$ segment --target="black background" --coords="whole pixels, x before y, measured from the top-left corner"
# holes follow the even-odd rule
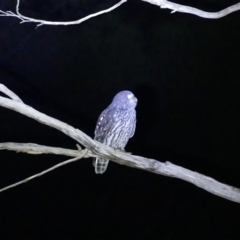
[[[19,19],[0,17],[0,81],[20,96],[25,103],[42,112],[80,129],[92,137],[97,119],[101,111],[111,102],[112,98],[118,91],[127,89],[133,91],[138,99],[136,133],[127,146],[127,150],[139,155],[173,163],[201,173],[233,186],[240,187],[239,134],[240,40],[240,11],[218,20],[210,20],[187,14],[180,13],[170,14],[170,10],[164,10],[151,4],[139,1],[128,1],[116,10],[73,26],[42,26],[36,29],[36,24],[30,23],[19,24]],[[90,159],[84,159],[58,169],[42,177],[0,194],[0,203],[1,235],[5,232],[15,239],[51,239],[55,236],[59,239],[233,239],[240,239],[239,228],[240,205],[213,195],[186,182],[111,163],[104,175],[95,175]],[[75,149],[76,142],[59,132],[22,115],[0,107],[0,142],[29,142],[59,147]],[[26,0],[21,3],[20,9],[21,13],[31,17],[55,21],[66,21],[75,20],[113,5],[118,1],[50,0]],[[0,151],[0,183],[2,187],[23,179],[67,159],[62,156],[42,155],[30,155],[5,151]],[[200,0],[196,1],[177,1],[208,11],[217,11],[237,2],[235,1]],[[15,0],[0,2],[0,9],[14,11]]]

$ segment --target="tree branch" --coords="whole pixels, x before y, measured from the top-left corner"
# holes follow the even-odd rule
[[[236,11],[240,11],[240,3],[235,4],[229,7],[217,12],[208,12],[200,10],[196,8],[179,4],[175,3],[165,0],[141,0],[158,6],[161,8],[164,8],[172,10],[171,13],[179,12],[192,14],[203,18],[214,19],[216,19],[224,17]],[[4,11],[0,10],[0,16],[10,17],[14,17],[19,19],[22,21],[19,23],[24,23],[28,22],[37,23],[37,27],[44,25],[60,25],[64,26],[71,25],[76,25],[81,23],[92,18],[100,15],[106,13],[110,12],[117,8],[125,2],[128,0],[121,0],[120,2],[109,8],[87,16],[83,18],[73,21],[62,22],[58,21],[47,21],[45,20],[32,18],[22,15],[19,10],[20,2],[20,0],[17,0],[16,7],[16,13],[15,13],[11,11]]]
[[[63,22],[53,21],[49,21],[38,19],[28,17],[21,14],[19,10],[20,2],[20,0],[17,0],[16,9],[16,13],[9,11],[3,12],[5,11],[0,10],[0,16],[13,17],[18,18],[22,21],[20,23],[32,22],[37,23],[37,27],[41,26],[42,25],[76,25],[81,23],[94,17],[110,12],[117,8],[125,2],[128,0],[122,0],[118,3],[111,7],[105,10],[103,10],[93,14],[91,14],[83,18],[73,21]]]
[[[15,187],[22,184],[34,179],[35,178],[42,176],[45,174],[50,172],[60,167],[65,165],[76,161],[84,157],[85,154],[87,153],[88,149],[84,149],[81,154],[78,156],[72,159],[70,159],[61,163],[57,164],[52,167],[45,170],[41,172],[31,176],[25,179],[10,185],[1,189],[0,188],[0,192],[2,192],[14,187]]]
[[[77,157],[81,151],[81,146],[79,150],[72,150],[63,148],[51,147],[30,143],[17,143],[7,142],[5,143],[0,143],[0,150],[7,150],[25,153],[32,154],[53,154],[66,156],[73,157]]]
[[[24,103],[23,102],[15,93],[14,93],[5,86],[6,85],[0,84],[0,92],[2,92],[6,95],[12,99],[16,101]]]
[[[6,150],[31,154],[37,155],[42,154],[50,154],[61,155],[71,157],[76,157],[80,155],[84,150],[77,144],[77,146],[78,150],[74,150],[70,149],[55,147],[50,147],[48,146],[31,143],[18,143],[10,142],[6,142],[4,143],[0,143],[0,150]],[[84,158],[95,157],[97,157],[97,155],[95,155],[89,151],[84,155]]]
[[[235,4],[220,11],[216,12],[208,12],[200,10],[196,8],[179,4],[174,3],[166,0],[141,0],[158,6],[159,6],[164,9],[168,9],[172,10],[171,13],[179,12],[192,14],[203,18],[214,19],[216,19],[224,17],[232,13],[240,10],[240,3]]]
[[[84,156],[96,156],[114,161],[119,164],[148,171],[154,173],[170,177],[178,178],[191,183],[211,193],[221,197],[235,202],[240,203],[240,189],[219,182],[214,179],[173,164],[169,162],[160,162],[156,160],[142,157],[115,150],[94,140],[81,131],[65,123],[44,114],[23,103],[2,97],[0,97],[0,106],[13,110],[31,118],[41,123],[54,128],[62,132],[84,146],[90,151]],[[42,153],[50,153],[66,155],[71,154],[79,154],[68,149],[66,151],[63,149],[41,146],[34,144],[22,144],[22,145],[11,143],[1,143],[0,149],[5,149],[39,154]],[[17,185],[10,185],[13,187],[32,179],[32,177],[29,178],[17,183]],[[48,172],[56,168],[55,165],[53,168],[46,170]],[[5,187],[3,191],[10,188],[9,187]],[[41,173],[36,175],[41,177]]]

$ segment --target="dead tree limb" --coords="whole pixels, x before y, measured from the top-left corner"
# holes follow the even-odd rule
[[[41,146],[35,144],[3,143],[0,144],[0,149],[12,150],[18,152],[20,151],[33,154],[49,153],[65,155],[73,157],[75,154],[81,158],[86,157],[92,157],[96,156],[116,162],[116,163],[162,175],[177,178],[191,183],[215,195],[235,202],[240,203],[240,189],[224,184],[204,175],[173,164],[169,162],[162,162],[152,159],[134,155],[128,153],[117,151],[112,148],[98,142],[94,140],[81,131],[61,121],[42,113],[27,105],[14,99],[9,99],[4,97],[0,97],[0,106],[4,107],[22,114],[35,120],[43,124],[54,128],[62,132],[77,142],[85,147],[85,151],[78,148],[77,152],[74,150]],[[18,183],[11,185],[13,187],[32,179],[33,176]],[[7,95],[8,89],[4,86],[0,91],[2,91]],[[11,188],[8,186],[0,190],[0,192]],[[43,174],[39,172],[35,177],[41,176]],[[47,169],[45,173],[52,170]],[[52,171],[57,167],[53,166]]]
[[[199,9],[192,7],[180,4],[178,4],[165,0],[141,0],[155,5],[156,5],[163,9],[168,9],[172,10],[171,13],[179,12],[184,13],[186,13],[198,16],[199,17],[211,19],[216,19],[224,17],[232,13],[240,10],[240,3],[235,4],[224,9],[220,11],[216,12],[209,12],[203,11]]]
[[[151,4],[156,5],[163,9],[168,9],[172,10],[171,13],[179,12],[184,13],[192,14],[195,15],[199,17],[211,19],[216,19],[224,17],[232,13],[240,10],[240,3],[235,4],[217,12],[208,12],[192,7],[175,3],[165,0],[141,0]],[[15,13],[11,11],[4,11],[0,10],[0,16],[7,17],[12,17],[20,19],[20,23],[28,23],[26,22],[36,23],[38,27],[44,25],[52,25],[57,26],[55,25],[61,26],[76,25],[81,23],[92,18],[112,11],[117,8],[124,3],[128,1],[126,0],[122,0],[118,2],[118,3],[107,9],[89,15],[80,19],[72,21],[68,21],[64,22],[60,21],[49,21],[42,19],[31,18],[20,13],[19,6],[20,8],[20,0],[16,0],[16,6]]]

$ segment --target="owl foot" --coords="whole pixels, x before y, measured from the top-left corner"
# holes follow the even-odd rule
[[[124,152],[131,155],[133,153],[131,152]]]
[[[127,152],[123,149],[119,148],[114,148],[115,151],[118,151],[123,152],[129,154],[133,154],[131,152]]]

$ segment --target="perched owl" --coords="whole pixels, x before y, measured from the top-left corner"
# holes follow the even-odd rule
[[[137,104],[137,99],[132,92],[128,91],[122,91],[117,93],[113,99],[111,104],[103,111],[99,117],[95,130],[95,135],[94,139],[104,144],[114,148],[119,149],[124,151],[124,149],[129,139],[133,136],[135,132],[136,122],[136,113],[135,108]],[[107,168],[109,160],[99,158],[95,158],[93,162],[95,169],[95,173],[100,174],[104,173]]]

